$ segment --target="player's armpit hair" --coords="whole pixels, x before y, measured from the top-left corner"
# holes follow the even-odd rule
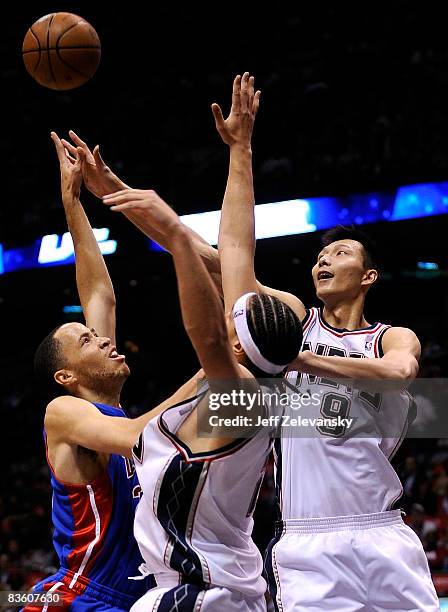
[[[292,309],[278,298],[265,294],[254,294],[249,297],[247,308],[247,321],[249,330],[253,340],[261,354],[265,359],[275,364],[288,364],[295,359],[301,348],[303,333],[301,322]],[[258,377],[271,377],[272,375],[261,372],[259,368],[250,368],[257,370],[252,372]]]

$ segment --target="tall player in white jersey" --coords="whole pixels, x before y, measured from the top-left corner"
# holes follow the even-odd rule
[[[377,323],[369,324],[363,315],[367,292],[379,277],[368,238],[354,228],[338,227],[326,234],[312,271],[317,296],[324,306],[307,310],[294,296],[282,296],[296,311],[304,327],[303,347],[288,375],[290,382],[296,383],[299,391],[313,392],[313,386],[326,389],[319,406],[314,408],[314,417],[355,416],[354,426],[349,436],[342,425],[324,425],[304,437],[283,436],[276,442],[277,458],[276,475],[282,514],[276,537],[268,549],[266,563],[274,605],[281,612],[431,611],[440,609],[422,545],[413,531],[403,523],[400,510],[391,509],[402,493],[401,484],[389,461],[406,432],[411,399],[405,389],[407,382],[417,375],[421,344],[412,330]],[[244,274],[254,250],[251,241],[254,223],[253,198],[235,198],[223,213],[228,233],[240,247],[241,266],[239,274]]]
[[[366,293],[378,277],[370,240],[355,228],[338,227],[324,235],[321,249],[312,272],[317,294],[324,307],[307,309],[303,318],[304,338],[302,350],[286,377],[300,390],[324,390],[321,403],[313,416],[355,418],[349,432],[344,425],[318,427],[304,436],[284,435],[275,444],[277,486],[281,517],[266,556],[266,565],[272,594],[277,610],[292,611],[435,611],[439,606],[423,548],[415,533],[402,521],[401,511],[393,508],[403,493],[401,483],[390,462],[406,433],[412,399],[405,390],[406,382],[417,375],[420,346],[417,338],[411,330],[366,321],[363,312]]]

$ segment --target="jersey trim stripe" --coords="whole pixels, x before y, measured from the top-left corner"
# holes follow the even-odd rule
[[[321,327],[330,333],[338,337],[343,337],[347,335],[354,335],[371,334],[375,333],[382,327],[383,323],[375,323],[365,328],[349,331],[351,330],[344,330],[335,328],[326,323],[324,319],[320,309],[317,309],[318,315],[318,320]]]
[[[385,326],[384,327],[375,339],[374,350],[375,357],[380,358],[384,357],[384,353],[382,347],[382,340],[385,333],[390,327],[389,325]]]
[[[73,588],[78,578],[83,572],[92,554],[93,550],[95,546],[98,542],[100,538],[101,530],[101,521],[99,513],[96,504],[94,491],[91,485],[87,485],[86,487],[89,494],[89,499],[92,510],[94,515],[95,523],[95,535],[94,539],[90,542],[88,546],[85,554],[80,566],[78,570],[75,574],[68,588]]]
[[[62,582],[56,582],[47,592],[47,594],[51,593],[56,590],[59,586],[63,586],[64,583]],[[46,603],[44,607],[42,608],[42,612],[47,612],[49,604],[50,603]]]
[[[306,314],[303,320],[302,321],[302,329],[304,333],[314,319],[315,310],[317,310],[313,307],[309,309],[307,309]]]
[[[225,457],[236,452],[251,440],[253,438],[249,437],[244,439],[236,439],[235,441],[228,444],[213,451],[199,452],[195,453],[174,434],[170,432],[163,420],[159,417],[158,421],[159,429],[172,443],[182,456],[187,463],[210,461]]]

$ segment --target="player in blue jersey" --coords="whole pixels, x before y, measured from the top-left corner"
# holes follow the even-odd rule
[[[109,275],[86,215],[79,200],[84,156],[81,148],[73,165],[56,133],[52,134],[60,163],[62,196],[66,217],[75,247],[77,286],[87,325],[69,322],[53,330],[38,347],[35,359],[36,373],[40,382],[46,384],[54,399],[47,406],[44,425],[44,434],[53,492],[52,515],[54,530],[53,541],[61,564],[58,572],[36,585],[34,590],[63,598],[65,610],[129,610],[133,604],[152,584],[149,578],[143,579],[138,569],[143,562],[133,535],[134,513],[141,493],[132,459],[124,456],[127,446],[123,444],[123,438],[134,440],[148,418],[128,419],[120,405],[120,391],[130,372],[123,355],[118,354],[115,345],[115,295]],[[169,401],[174,403],[184,395],[182,390]],[[194,394],[192,385],[186,388],[186,396]],[[43,609],[27,605],[26,612]]]

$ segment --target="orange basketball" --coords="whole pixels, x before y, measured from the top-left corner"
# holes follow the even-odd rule
[[[99,64],[101,53],[101,45],[96,30],[84,19],[71,13],[59,12],[46,15],[37,20],[28,30],[23,41],[22,52],[25,66],[30,75],[40,84],[53,90],[69,90],[80,86],[90,79],[95,72]]]

